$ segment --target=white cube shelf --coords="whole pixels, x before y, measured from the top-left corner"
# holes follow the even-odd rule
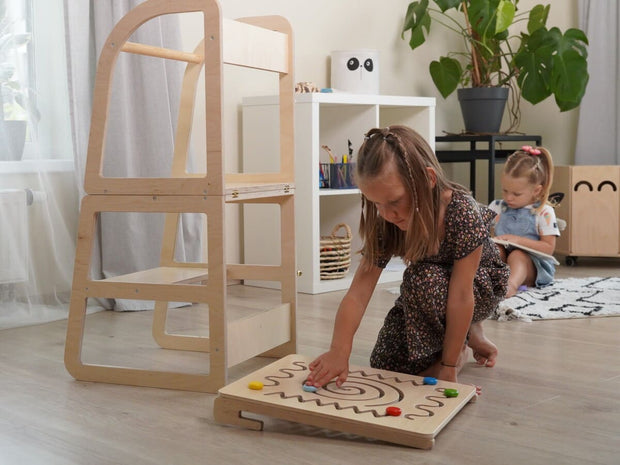
[[[358,232],[361,209],[360,193],[359,189],[319,189],[319,164],[329,162],[329,157],[321,145],[328,145],[340,162],[342,155],[348,153],[348,140],[353,144],[353,162],[366,132],[372,128],[399,124],[408,125],[423,135],[434,150],[435,124],[435,99],[427,97],[394,96],[340,93],[308,93],[295,95],[295,160],[297,264],[300,272],[298,287],[299,292],[314,294],[345,289],[349,286],[358,263],[361,243]],[[244,170],[253,171],[274,172],[279,170],[278,100],[276,96],[243,98],[243,158]],[[276,216],[260,206],[244,206],[244,257],[246,263],[279,263],[278,250],[269,250],[263,238],[279,234]],[[353,231],[351,270],[341,279],[320,280],[320,236],[329,234],[336,224],[346,222]],[[392,282],[401,280],[402,268],[396,261],[381,274],[380,282]],[[251,282],[247,284],[273,286],[268,282]]]

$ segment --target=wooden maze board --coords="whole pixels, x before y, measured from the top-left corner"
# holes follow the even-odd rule
[[[433,447],[435,437],[452,418],[470,401],[476,399],[475,386],[439,381],[434,385],[424,385],[422,377],[351,365],[347,380],[339,389],[333,381],[313,393],[304,391],[301,386],[308,374],[309,358],[294,354],[285,357],[220,389],[214,404],[214,414],[216,422],[262,430],[263,421],[243,417],[243,411],[387,441],[417,448],[429,449]],[[402,413],[398,416],[388,416],[385,409],[390,406],[399,407]],[[446,397],[443,391],[447,388],[458,389],[458,397]],[[254,381],[263,382],[263,388],[259,390],[249,389],[249,383]]]

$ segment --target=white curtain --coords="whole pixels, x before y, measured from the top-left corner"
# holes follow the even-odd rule
[[[42,2],[1,0],[0,5],[0,78],[2,101],[0,124],[0,329],[40,323],[65,318],[70,294],[75,243],[75,225],[77,217],[78,194],[73,179],[68,114],[65,103],[67,99],[62,33],[62,1],[58,0]]]
[[[620,9],[617,0],[579,0],[580,26],[585,32],[589,40],[589,52],[588,65],[590,78],[586,93],[580,107],[575,163],[579,165],[613,165],[620,164]]]
[[[108,119],[103,174],[110,177],[164,177],[169,175],[171,165],[183,67],[179,62],[125,54],[121,54],[115,67]],[[78,185],[82,186],[86,157],[92,100],[93,79],[96,68],[95,59],[113,27],[127,12],[142,1],[136,0],[81,1],[65,0],[70,97],[72,116],[74,147]],[[117,213],[101,214],[97,248],[91,273],[94,278],[107,278],[158,266],[163,230],[163,214]],[[132,41],[171,48],[179,48],[180,36],[178,17],[172,15],[154,19],[141,26],[132,37]],[[200,257],[201,219],[196,215],[184,214],[180,228],[181,235],[176,248],[176,259],[183,261],[198,261]],[[118,310],[137,310],[153,308],[152,301],[117,299],[104,301],[104,306]]]
[[[116,22],[142,0],[30,0],[12,1],[0,0],[1,39],[0,64],[3,116],[0,120],[0,329],[41,323],[67,317],[71,288],[80,197],[84,195],[83,184],[92,106],[93,85],[99,51]],[[157,59],[131,56],[121,58],[117,64],[111,98],[104,171],[106,176],[167,176],[170,168],[183,65]],[[163,228],[163,214],[111,214],[102,214],[92,268],[93,278],[109,277],[158,266]],[[173,48],[180,42],[178,17],[171,16],[146,22],[131,40]],[[201,219],[194,215],[183,215],[175,257],[182,261],[200,261]],[[138,310],[152,308],[152,302],[107,299],[89,303],[93,309]],[[24,119],[26,146],[23,154],[9,150],[9,119]],[[13,35],[10,48],[4,47],[7,30]]]

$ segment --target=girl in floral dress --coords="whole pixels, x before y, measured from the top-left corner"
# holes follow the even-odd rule
[[[477,203],[463,187],[447,180],[430,146],[416,131],[404,126],[394,126],[382,129],[376,128],[368,132],[357,157],[356,180],[362,194],[362,215],[359,229],[363,240],[362,258],[349,289],[341,302],[336,316],[330,349],[312,362],[307,383],[320,387],[335,378],[338,386],[346,380],[354,336],[383,269],[393,256],[401,256],[407,265],[400,289],[400,295],[387,315],[370,358],[370,365],[376,368],[436,378],[456,382],[458,373],[467,359],[466,347],[471,347],[476,363],[490,367],[495,364],[498,353],[497,347],[484,335],[482,323],[493,312],[505,295],[509,272],[489,234],[489,228],[494,215],[488,208]]]

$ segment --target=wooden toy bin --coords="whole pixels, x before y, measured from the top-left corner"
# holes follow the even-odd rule
[[[555,252],[565,256],[567,265],[575,265],[578,256],[620,257],[620,165],[609,166],[556,166],[554,172],[554,179],[551,191],[565,193],[564,199],[556,209],[557,216],[567,221],[567,227],[557,240]]]
[[[229,368],[258,355],[280,357],[296,351],[295,309],[296,305],[296,282],[294,209],[293,52],[291,27],[283,17],[272,16],[227,20],[222,18],[217,0],[147,0],[126,14],[112,30],[100,55],[96,74],[91,125],[84,184],[86,195],[82,200],[65,350],[65,367],[75,378],[81,380],[208,392],[213,393],[226,384]],[[104,146],[111,84],[116,62],[121,53],[138,54],[186,63],[173,151],[170,176],[161,178],[103,177]],[[273,73],[279,82],[280,136],[280,171],[267,173],[225,173],[222,119],[222,68],[224,64],[260,69]],[[169,369],[155,369],[147,359],[146,368],[100,363],[86,363],[83,359],[87,300],[96,298],[130,298],[155,302],[151,331],[158,351],[205,353],[205,357],[191,373],[180,372],[176,365]],[[164,213],[165,223],[159,267],[97,281],[90,276],[93,246],[98,219],[105,212]],[[225,257],[226,203],[249,204],[274,204],[280,212],[280,263],[276,265],[227,263]],[[203,14],[204,38],[193,51],[185,52],[129,42],[129,37],[143,24],[162,15],[191,12]],[[244,314],[244,308],[232,309],[227,295],[228,283],[259,278],[279,282],[281,297],[278,304],[257,314]],[[180,263],[174,259],[179,216],[183,213],[201,213],[207,218],[205,263]],[[204,66],[204,108],[206,119],[206,173],[187,173],[188,144],[199,76]],[[189,302],[207,307],[208,337],[170,332],[167,326],[168,302]],[[242,315],[234,320],[232,310]]]

